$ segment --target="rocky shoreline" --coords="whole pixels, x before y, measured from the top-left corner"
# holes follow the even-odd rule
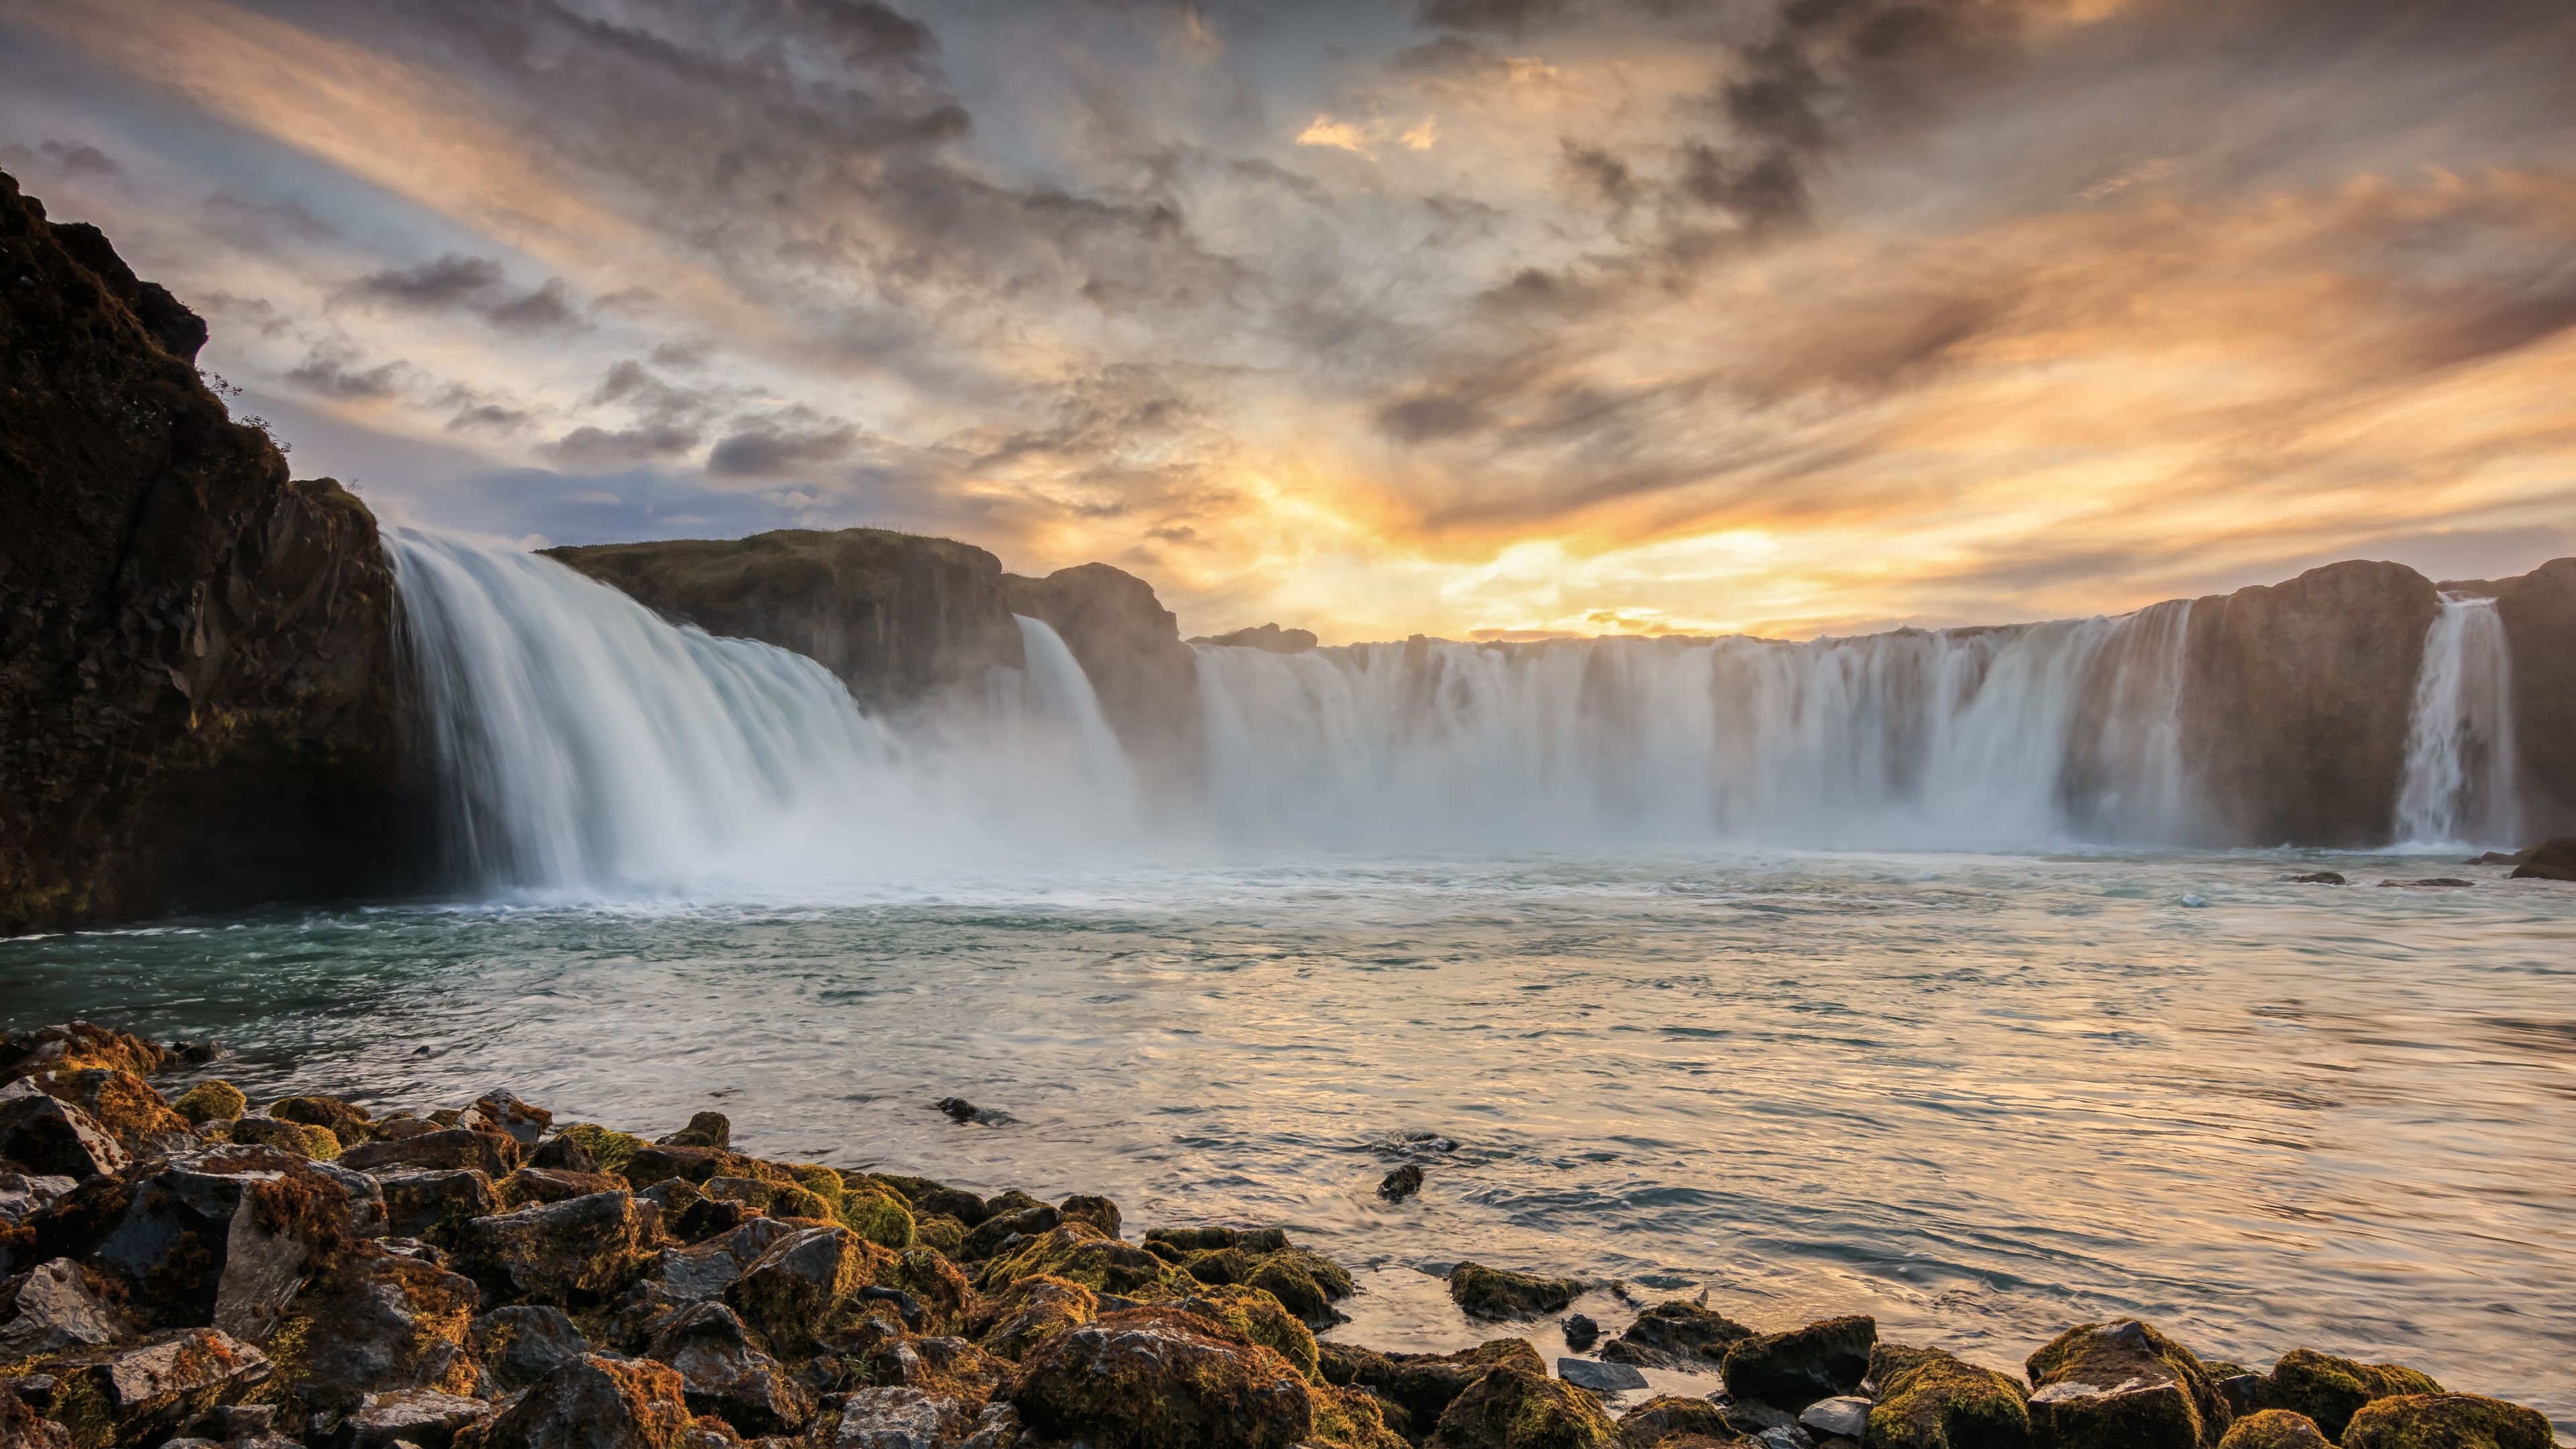
[[[1758,1449],[2548,1449],[2552,1426],[2537,1411],[2446,1388],[2417,1371],[2293,1349],[2265,1372],[2201,1358],[2144,1322],[2070,1327],[2012,1373],[1881,1340],[1867,1316],[1761,1334],[1696,1298],[1644,1303],[1615,1328],[1575,1313],[1561,1322],[1570,1355],[1547,1364],[1526,1336],[1595,1284],[1463,1262],[1447,1278],[1457,1308],[1497,1326],[1482,1346],[1445,1354],[1386,1352],[1326,1337],[1355,1288],[1346,1270],[1272,1226],[1162,1225],[1135,1235],[1107,1197],[983,1196],[926,1178],[761,1158],[714,1112],[654,1138],[555,1116],[503,1089],[468,1104],[384,1112],[312,1094],[257,1105],[217,1078],[219,1053],[75,1022],[0,1039],[0,1446],[378,1449],[713,1449],[742,1444],[869,1449],[1242,1446]],[[1648,1373],[1722,1384],[1704,1398],[1651,1390]],[[166,1098],[149,1079],[184,1067],[194,1083]]]

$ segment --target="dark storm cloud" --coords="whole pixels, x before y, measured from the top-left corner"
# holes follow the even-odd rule
[[[718,440],[711,451],[706,467],[711,474],[724,477],[792,477],[814,465],[836,462],[848,457],[861,441],[858,431],[846,424],[800,427],[761,422]]]
[[[701,440],[696,430],[663,424],[613,430],[585,424],[540,449],[560,466],[577,470],[605,470],[670,459],[692,452]]]
[[[501,331],[522,334],[575,331],[588,325],[571,304],[569,290],[560,278],[551,279],[529,292],[517,292],[508,284],[506,270],[496,260],[451,253],[415,266],[369,273],[350,282],[335,294],[334,301],[424,313],[461,312],[479,316]]]
[[[409,365],[399,360],[364,368],[345,350],[317,346],[302,363],[285,373],[287,380],[310,393],[338,401],[363,401],[393,396]]]

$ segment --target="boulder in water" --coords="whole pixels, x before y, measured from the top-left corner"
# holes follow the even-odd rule
[[[2444,1393],[2443,1387],[2429,1376],[2404,1366],[2364,1363],[2300,1348],[2282,1356],[2266,1379],[2261,1399],[2267,1407],[2293,1411],[2313,1421],[2327,1439],[2340,1440],[2352,1416],[2367,1403],[2391,1396]]]
[[[1644,1310],[1601,1354],[1606,1359],[1651,1367],[1706,1370],[1722,1363],[1730,1346],[1756,1336],[1753,1330],[1695,1301],[1674,1299]]]
[[[2509,878],[2576,881],[2576,836],[2564,836],[2547,840],[2523,853]]]
[[[1449,1294],[1462,1310],[1473,1316],[1491,1319],[1534,1317],[1563,1311],[1582,1292],[1581,1282],[1570,1278],[1549,1278],[1462,1261],[1447,1276]]]
[[[2033,1440],[2038,1449],[2087,1449],[2093,1445],[2117,1444],[2130,1449],[2213,1449],[2232,1420],[2232,1411],[2203,1365],[2187,1350],[2142,1321],[2126,1320],[2071,1328],[2030,1356],[2026,1370],[2035,1390],[2028,1401]]]
[[[2533,1409],[2487,1397],[2463,1394],[2429,1394],[2376,1399],[2355,1413],[2341,1439],[2342,1449],[2552,1449],[2555,1439],[2548,1419]]]
[[[1573,1312],[1560,1321],[1560,1329],[1568,1347],[1578,1352],[1588,1351],[1600,1338],[1600,1327],[1596,1320],[1585,1314]]]
[[[1968,1363],[1942,1351],[1878,1343],[1871,1352],[1869,1381],[1876,1389],[1876,1402],[1869,1408],[1866,1441],[1878,1449],[2027,1449],[2031,1435],[2026,1389],[2013,1377]]]
[[[1387,1173],[1377,1188],[1377,1196],[1389,1202],[1401,1202],[1421,1191],[1424,1179],[1423,1171],[1418,1165],[1406,1164]]]
[[[1825,1320],[1794,1330],[1736,1341],[1727,1350],[1722,1371],[1730,1396],[1763,1402],[1793,1413],[1820,1399],[1855,1393],[1866,1376],[1875,1339],[1875,1320],[1864,1315]]]
[[[2347,878],[2340,873],[2328,869],[2291,875],[2283,878],[2289,883],[2339,885],[2348,884]]]

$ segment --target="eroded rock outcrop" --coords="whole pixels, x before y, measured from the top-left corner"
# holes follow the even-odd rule
[[[2495,598],[2512,660],[2512,688],[2522,824],[2527,839],[2576,834],[2576,693],[2576,557],[2550,561],[2524,575],[2492,581],[2444,582],[2442,590]]]
[[[1180,637],[1175,616],[1161,605],[1149,583],[1101,562],[1061,569],[1043,578],[1002,575],[1002,592],[1011,612],[1046,622],[1060,636],[1086,673],[1106,718],[1132,756],[1142,759],[1195,760],[1202,736],[1194,652]]]
[[[399,761],[391,633],[393,585],[369,510],[331,480],[290,481],[284,457],[261,431],[234,423],[192,366],[206,329],[162,288],[137,280],[95,228],[49,223],[40,205],[0,174],[0,473],[11,480],[0,499],[0,777],[0,932],[287,898],[336,899],[399,885],[420,858]]]

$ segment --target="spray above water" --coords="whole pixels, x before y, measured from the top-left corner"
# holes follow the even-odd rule
[[[2398,806],[2397,835],[2404,842],[2426,845],[2512,845],[2517,842],[2511,660],[2502,620],[2495,599],[2446,595],[2427,636],[2411,709],[2404,778]]]

